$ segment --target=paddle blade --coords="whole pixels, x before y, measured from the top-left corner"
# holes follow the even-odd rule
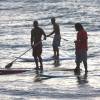
[[[5,66],[6,69],[12,68],[11,67],[13,63],[13,62],[10,63]]]

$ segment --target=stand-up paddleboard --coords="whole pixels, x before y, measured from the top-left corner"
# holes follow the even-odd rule
[[[0,71],[0,75],[4,75],[15,74],[22,73],[28,71],[33,71],[33,69],[31,68],[13,68],[7,69],[1,68]],[[43,73],[45,72],[48,73],[52,72],[53,74],[56,70],[59,74],[59,71],[73,71],[74,69],[60,68],[51,68],[53,69],[44,70]],[[34,69],[34,71],[35,71],[35,70]]]
[[[31,71],[28,69],[13,69],[15,68],[11,69],[6,69],[2,68],[1,70],[0,68],[0,75],[4,75],[13,74],[24,73],[22,72]]]
[[[51,71],[74,71],[74,68],[68,68],[58,67],[54,67],[56,68],[52,68]]]
[[[19,57],[21,58],[17,57],[15,57],[22,61],[27,62],[34,62],[34,58],[32,57]],[[73,60],[75,58],[73,57],[70,58],[66,57],[61,57],[58,59],[57,60],[60,60],[58,61],[64,60]],[[43,58],[44,63],[45,62],[55,60],[55,59],[51,57],[52,58],[49,57],[47,58]]]

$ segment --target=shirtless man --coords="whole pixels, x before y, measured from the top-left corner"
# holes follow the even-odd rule
[[[59,59],[59,50],[60,42],[61,38],[59,25],[55,22],[55,18],[53,18],[55,17],[51,18],[51,22],[53,26],[53,31],[48,35],[46,36],[48,37],[53,34],[54,34],[53,42],[52,47],[53,45],[54,56],[52,56],[56,59]]]
[[[42,71],[43,70],[42,57],[41,58],[42,50],[42,42],[41,38],[43,34],[45,41],[46,39],[46,35],[43,30],[44,29],[41,29],[38,25],[38,21],[34,21],[33,24],[34,28],[32,28],[31,33],[31,45],[33,49],[33,54],[36,66],[36,68],[34,69],[39,70],[39,67],[38,62],[40,62],[40,70]]]

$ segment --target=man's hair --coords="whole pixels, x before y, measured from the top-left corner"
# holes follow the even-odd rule
[[[36,19],[33,23],[34,27],[37,27],[38,25],[38,21]]]
[[[55,17],[53,17],[52,16],[51,21],[55,22]]]
[[[80,24],[82,23],[76,23],[75,26],[76,30],[79,31],[83,29],[84,29],[82,25]]]

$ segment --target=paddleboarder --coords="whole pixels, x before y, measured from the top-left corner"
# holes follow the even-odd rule
[[[76,23],[75,26],[76,31],[78,31],[77,35],[77,39],[78,40],[74,41],[75,45],[75,48],[76,52],[75,50],[76,58],[76,65],[75,72],[79,72],[80,70],[80,63],[83,62],[85,70],[85,72],[89,71],[87,69],[87,55],[88,45],[87,40],[88,38],[87,33],[84,29],[82,25],[80,23]]]
[[[54,17],[52,19],[51,17],[51,22],[53,26],[53,31],[48,35],[46,36],[48,37],[53,34],[54,34],[53,42],[52,47],[53,45],[54,56],[52,56],[56,59],[60,58],[59,57],[59,50],[60,42],[61,38],[59,25],[57,24]]]
[[[39,70],[39,68],[42,72],[43,68],[42,57],[41,58],[42,50],[42,40],[41,39],[43,34],[45,41],[46,39],[46,35],[42,28],[41,29],[38,25],[38,21],[34,21],[33,23],[33,27],[35,28],[32,28],[31,33],[31,45],[33,49],[33,54],[32,54],[34,58],[36,66],[36,68],[34,69]],[[40,67],[39,65],[40,62]]]

